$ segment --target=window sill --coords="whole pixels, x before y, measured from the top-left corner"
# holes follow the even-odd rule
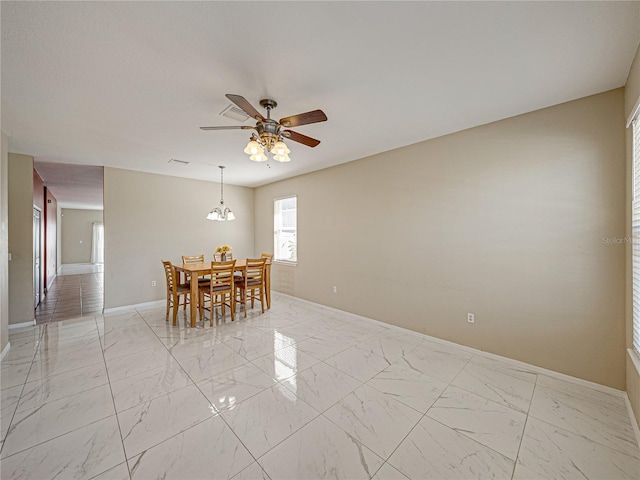
[[[274,260],[273,263],[277,265],[281,265],[293,267],[297,266],[297,262],[288,261],[280,260]]]
[[[639,357],[637,352],[632,348],[628,348],[627,350],[629,356],[633,363],[637,373],[639,377],[640,375],[640,357]]]

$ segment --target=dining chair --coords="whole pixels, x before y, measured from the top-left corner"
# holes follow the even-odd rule
[[[208,285],[199,285],[199,310],[200,320],[202,320],[205,309],[210,312],[210,326],[213,326],[213,319],[215,306],[220,305],[222,317],[225,315],[225,307],[229,305],[231,316],[231,320],[235,321],[235,299],[234,278],[233,276],[236,260],[224,262],[211,262],[210,281]],[[209,306],[206,305],[207,297],[209,301]]]
[[[200,255],[182,256],[182,260],[183,264],[187,264],[204,263],[205,261],[205,256],[206,255],[202,254]],[[199,282],[207,282],[209,278],[199,278]],[[190,278],[190,274],[186,274],[186,281],[189,282]]]
[[[180,283],[173,264],[169,261],[161,260],[164,267],[167,290],[166,317],[166,321],[168,321],[170,308],[173,308],[173,318],[172,325],[177,325],[177,314],[180,304],[180,297],[184,297],[184,307],[186,310],[186,305],[191,302],[189,284],[185,283]]]
[[[261,257],[266,259],[264,282],[265,294],[267,301],[267,308],[270,309],[271,295],[270,281],[271,265],[273,261],[274,254],[266,253],[262,252]]]
[[[251,299],[252,309],[254,304],[254,300],[260,301],[262,313],[264,313],[265,273],[266,258],[258,259],[246,259],[246,268],[243,276],[240,281],[236,280],[236,287],[240,295],[240,300],[236,300],[244,305],[244,316],[246,319],[247,313],[247,300]],[[236,292],[236,297],[239,295]]]
[[[214,253],[213,255],[215,263],[216,262],[222,262],[222,254],[220,253]],[[229,261],[233,260],[233,255],[231,252],[227,252],[225,255],[226,260],[224,261]]]

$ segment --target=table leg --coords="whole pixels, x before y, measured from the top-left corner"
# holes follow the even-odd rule
[[[196,325],[196,318],[198,303],[198,275],[193,272],[190,276],[190,324],[193,329]]]
[[[271,296],[270,277],[271,264],[267,264],[266,267],[265,283],[266,297],[267,308],[270,309]]]

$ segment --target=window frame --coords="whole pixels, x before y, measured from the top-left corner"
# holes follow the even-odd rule
[[[627,128],[631,127],[631,168],[632,172],[631,185],[631,248],[632,292],[631,307],[632,305],[632,346],[631,350],[640,358],[640,98],[639,98],[627,122]]]
[[[273,219],[274,225],[273,246],[274,255],[273,262],[280,264],[294,266],[298,263],[297,253],[298,241],[298,230],[297,226],[298,198],[297,194],[292,194],[279,197],[273,199]],[[276,226],[277,218],[277,202],[281,202],[290,199],[295,199],[295,229],[293,235],[295,238],[295,249],[296,251],[295,260],[279,258],[280,249],[278,247],[279,232],[282,231],[282,224]]]

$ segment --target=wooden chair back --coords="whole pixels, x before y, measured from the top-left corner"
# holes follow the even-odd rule
[[[182,260],[183,264],[202,263],[205,261],[205,256],[203,253],[202,255],[182,256]]]
[[[177,288],[175,268],[170,261],[161,260],[164,268],[167,288],[167,294],[172,297],[176,292]]]
[[[233,277],[236,261],[232,259],[231,261],[219,262],[212,262],[211,265],[210,291],[214,293],[221,291],[233,291]]]
[[[246,259],[246,272],[244,278],[245,286],[249,287],[263,284],[265,275],[265,267],[267,259],[265,258],[258,259]]]
[[[262,253],[261,256],[261,258],[265,258],[267,260],[266,263],[272,263],[273,261],[274,254],[266,253]]]
[[[222,254],[220,253],[214,253],[213,257],[215,262],[222,262]],[[233,260],[233,255],[231,252],[227,252],[225,256],[226,257],[226,261],[230,261]]]

